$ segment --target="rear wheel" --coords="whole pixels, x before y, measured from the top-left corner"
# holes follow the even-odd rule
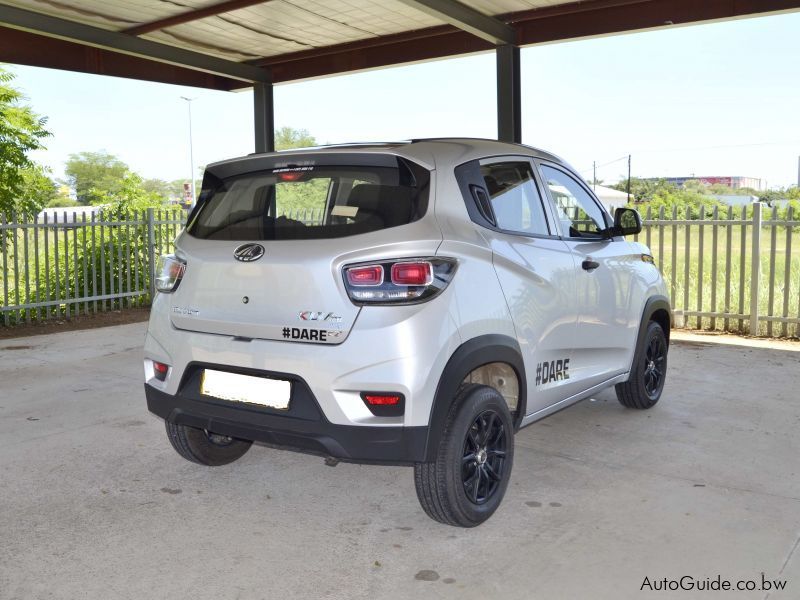
[[[167,437],[176,451],[183,457],[192,462],[208,466],[219,466],[231,463],[243,456],[253,443],[250,441],[224,436],[193,427],[171,423],[167,420],[166,425]]]
[[[666,377],[668,345],[664,331],[658,323],[651,321],[648,325],[643,346],[637,351],[628,381],[615,386],[618,401],[625,407],[639,409],[649,409],[657,403],[661,395]]]
[[[435,461],[415,464],[415,484],[419,501],[428,516],[441,523],[463,527],[474,527],[488,519],[500,505],[508,485],[513,463],[513,422],[505,400],[494,388],[468,383],[460,388],[446,421]]]

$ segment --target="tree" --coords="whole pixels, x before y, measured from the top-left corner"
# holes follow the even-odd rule
[[[165,202],[171,199],[171,185],[169,182],[155,178],[151,178],[149,179],[143,179],[141,183],[142,189],[149,193],[155,194]]]
[[[276,150],[283,150],[287,149],[309,147],[317,145],[316,139],[306,129],[296,129],[285,126],[277,130],[274,137]]]
[[[50,180],[43,168],[36,165],[29,157],[29,152],[44,148],[42,140],[51,135],[45,128],[47,118],[36,115],[29,106],[23,104],[24,97],[20,91],[10,85],[14,78],[13,74],[0,68],[0,212],[9,213],[13,211],[28,214],[38,212],[52,196],[44,179]]]
[[[58,196],[57,187],[50,177],[48,168],[34,164],[21,170],[22,180],[21,190],[17,198],[16,209],[20,214],[31,215],[36,214]]]
[[[786,199],[786,195],[783,191],[775,190],[769,190],[760,192],[759,197],[759,201],[765,203],[771,207],[778,201]]]
[[[140,211],[150,208],[155,208],[160,207],[163,203],[163,199],[158,193],[150,191],[144,188],[142,178],[135,173],[128,171],[123,176],[119,183],[117,190],[106,197],[106,202],[110,205],[110,209],[114,212],[126,214],[135,211]]]
[[[635,202],[643,202],[652,200],[660,193],[672,193],[677,191],[677,187],[663,179],[644,179],[632,177],[630,181],[630,189],[631,195]],[[609,186],[620,191],[627,192],[628,179],[627,178],[614,185]]]
[[[127,165],[115,156],[103,151],[96,152],[82,152],[70,155],[65,167],[65,171],[69,185],[74,189],[79,203],[85,205],[94,205],[107,203],[109,197],[117,195],[120,191],[125,177],[129,170]]]

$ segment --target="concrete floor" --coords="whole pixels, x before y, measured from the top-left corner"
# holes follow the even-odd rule
[[[708,597],[696,592],[640,592],[643,582],[684,576],[732,579],[788,579],[787,590],[767,597],[800,599],[800,355],[798,343],[778,349],[725,345],[694,339],[673,345],[668,382],[660,405],[648,412],[624,410],[609,390],[520,432],[512,482],[502,507],[489,522],[471,531],[446,527],[429,520],[418,507],[410,469],[341,464],[329,469],[319,458],[256,447],[235,464],[210,470],[184,461],[168,446],[162,422],[146,412],[141,381],[140,350],[145,324],[0,341],[0,599],[67,598],[343,598],[443,598],[596,599]],[[766,598],[761,591],[734,593],[735,598]]]

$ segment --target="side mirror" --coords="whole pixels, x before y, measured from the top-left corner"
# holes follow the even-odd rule
[[[611,236],[619,236],[636,235],[642,231],[642,223],[640,215],[635,209],[627,208],[616,208],[614,216],[614,225],[610,230]]]

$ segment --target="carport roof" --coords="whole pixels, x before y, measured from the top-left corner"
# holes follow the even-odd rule
[[[245,87],[255,82],[276,83],[489,50],[499,45],[521,46],[561,40],[800,9],[799,0],[502,0],[31,0],[5,0],[0,3],[0,61],[228,90]]]

